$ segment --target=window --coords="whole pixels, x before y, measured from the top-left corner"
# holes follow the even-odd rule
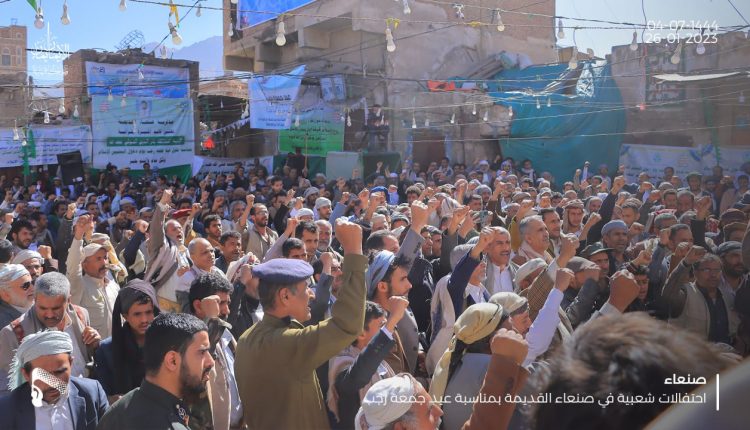
[[[0,65],[5,66],[11,66],[11,60],[10,49],[6,48],[4,48],[2,52],[2,55],[0,59]]]
[[[19,39],[23,38],[22,37],[22,34],[19,32],[16,33],[16,38]]]

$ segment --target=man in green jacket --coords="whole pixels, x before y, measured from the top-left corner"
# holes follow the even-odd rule
[[[365,275],[367,260],[362,254],[362,230],[358,225],[339,219],[335,228],[336,236],[344,249],[343,282],[329,319],[307,327],[302,324],[311,317],[309,304],[315,295],[305,282],[313,273],[312,266],[300,260],[274,259],[253,268],[253,276],[260,278],[259,293],[264,312],[263,320],[246,331],[239,339],[235,364],[235,371],[244,411],[244,421],[250,429],[329,429],[329,424],[325,407],[315,369],[352,343],[361,331],[364,323],[365,297]]]

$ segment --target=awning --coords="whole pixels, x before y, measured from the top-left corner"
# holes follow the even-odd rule
[[[722,79],[747,75],[748,71],[735,71],[737,72],[719,73],[693,74],[689,75],[679,74],[666,74],[654,75],[654,78],[660,80],[670,82],[692,82],[712,80]]]

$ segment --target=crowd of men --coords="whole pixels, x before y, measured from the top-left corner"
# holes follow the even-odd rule
[[[73,186],[42,177],[30,187],[1,176],[0,284],[0,427],[11,429],[422,429],[679,428],[744,428],[749,414],[741,405],[748,386],[750,345],[750,190],[750,162],[731,178],[717,167],[709,178],[693,172],[680,179],[670,167],[658,178],[642,172],[634,183],[626,183],[622,167],[612,176],[603,164],[596,172],[587,161],[570,181],[558,182],[547,172],[536,173],[530,160],[476,160],[471,166],[443,160],[424,166],[408,161],[399,174],[381,162],[363,178],[356,169],[348,179],[309,174],[303,155],[297,153],[272,175],[258,161],[246,171],[239,163],[231,174],[203,174],[185,182],[158,174],[145,163],[141,177],[114,166]],[[686,396],[716,396],[716,402],[679,402]],[[631,401],[607,400],[626,394]],[[720,373],[722,409],[718,411]]]

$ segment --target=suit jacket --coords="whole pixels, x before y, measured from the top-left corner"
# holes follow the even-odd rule
[[[75,430],[95,430],[99,421],[109,407],[106,394],[98,381],[84,378],[71,377],[67,401]],[[9,396],[0,398],[0,414],[3,418],[3,428],[9,430],[32,430],[36,428],[34,407],[31,402],[31,390],[28,381],[12,391]]]

